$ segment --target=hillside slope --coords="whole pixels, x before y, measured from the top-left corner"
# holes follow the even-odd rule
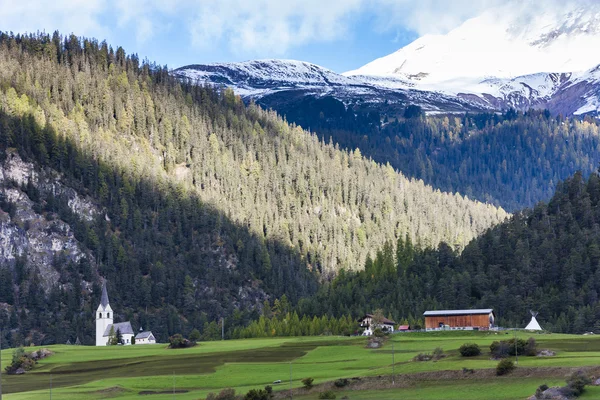
[[[91,310],[98,297],[98,274],[108,279],[115,309],[146,328],[152,314],[153,329],[162,341],[167,335],[194,327],[209,332],[208,322],[225,315],[233,315],[232,324],[239,324],[259,309],[264,297],[286,295],[293,301],[316,290],[316,281],[341,269],[359,269],[371,248],[386,240],[409,234],[416,241],[433,245],[445,240],[460,249],[479,233],[508,216],[503,210],[453,194],[440,192],[361,156],[359,151],[344,152],[252,104],[248,107],[230,91],[218,93],[211,89],[183,84],[170,76],[167,70],[145,63],[93,40],[46,35],[18,36],[0,35],[0,148],[16,148],[21,158],[39,170],[51,169],[65,177],[66,182],[82,196],[90,197],[102,212],[90,221],[73,215],[75,237],[92,255],[96,271],[85,279],[82,268],[68,267],[70,285],[49,288],[54,300],[26,310],[16,299],[30,287],[39,267],[29,263],[25,275],[15,275],[15,262],[4,262],[1,268],[13,278],[4,284],[17,298],[0,298],[3,308],[0,317],[15,335],[7,335],[14,345],[34,330],[40,331],[42,341],[62,342],[77,335],[89,343]],[[54,193],[40,191],[35,210],[46,218],[70,219],[67,198],[54,199]],[[65,304],[65,314],[53,320],[57,302]],[[73,299],[70,289],[81,285],[83,290]]]

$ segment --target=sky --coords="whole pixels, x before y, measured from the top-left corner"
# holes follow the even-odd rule
[[[355,69],[375,59],[396,51],[422,35],[445,33],[486,8],[500,4],[500,0],[328,0],[54,0],[0,0],[0,30],[18,33],[59,30],[63,34],[73,34],[105,40],[114,47],[121,46],[129,53],[137,53],[141,58],[174,68],[191,64],[242,61],[253,59],[276,58],[294,59],[311,62],[339,72]]]

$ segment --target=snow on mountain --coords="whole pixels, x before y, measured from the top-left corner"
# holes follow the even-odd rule
[[[412,89],[409,82],[391,77],[347,77],[311,63],[293,60],[255,60],[237,63],[222,63],[184,66],[173,71],[174,75],[203,84],[220,85],[234,89],[237,94],[247,98],[262,99],[278,94],[285,93],[292,99],[298,94],[320,97],[330,95],[347,104],[390,103],[403,106],[409,103],[421,105],[424,109],[431,112],[450,111],[469,111],[488,110],[492,107],[478,100],[474,101],[440,93]],[[277,101],[281,101],[281,96],[277,96]]]
[[[204,82],[216,83],[235,88],[237,93],[246,96],[259,96],[285,89],[298,88],[313,88],[334,85],[351,85],[356,83],[354,79],[343,76],[325,68],[306,62],[291,60],[283,60],[272,59],[268,60],[257,60],[235,63],[220,63],[200,65],[191,65],[174,70],[177,75]]]
[[[600,52],[596,51],[600,46],[600,1],[587,1],[567,2],[557,8],[556,4],[529,0],[510,1],[506,5],[490,9],[471,19],[444,35],[425,35],[392,54],[378,59],[356,70],[340,74],[314,64],[292,60],[259,60],[236,63],[227,63],[186,66],[173,71],[175,75],[195,81],[229,87],[245,98],[263,99],[263,105],[272,106],[279,102],[291,102],[303,96],[333,96],[347,105],[368,104],[396,105],[397,109],[408,104],[417,104],[429,112],[452,112],[502,110],[512,107],[522,110],[530,108],[549,108],[552,112],[568,115],[575,114],[600,113]]]
[[[542,1],[533,3],[527,1],[519,8],[514,1],[504,6],[490,9],[478,16],[468,20],[445,35],[425,35],[394,53],[376,60],[358,69],[342,74],[347,76],[358,75],[393,76],[415,82],[442,84],[467,78],[481,81],[490,77],[511,79],[516,77],[543,72],[560,73],[584,71],[600,64],[600,54],[592,49],[600,48],[600,3],[587,3],[586,7],[578,3],[569,3],[562,7],[545,7]]]
[[[474,101],[478,99],[495,108],[515,107],[521,109],[554,105],[560,113],[568,106],[566,98],[575,103],[580,103],[581,99],[564,95],[562,101],[553,100],[554,96],[567,89],[573,94],[589,86],[588,71],[600,65],[600,53],[595,51],[600,45],[600,2],[566,2],[561,8],[541,2],[525,1],[520,5],[512,1],[503,6],[490,9],[478,16],[468,20],[445,35],[425,35],[394,53],[376,60],[356,70],[347,72],[342,75],[371,81],[375,79],[390,88],[409,87],[420,90],[440,92]],[[586,92],[589,100],[578,109],[569,111],[583,113],[598,109],[597,96]]]

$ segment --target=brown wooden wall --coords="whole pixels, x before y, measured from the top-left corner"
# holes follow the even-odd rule
[[[487,329],[489,326],[489,314],[480,314],[476,315],[462,315],[440,316],[425,316],[425,324],[427,329],[435,329],[439,328],[439,324],[442,323],[451,327],[474,327]]]

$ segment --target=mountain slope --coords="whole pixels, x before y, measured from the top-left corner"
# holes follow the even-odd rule
[[[595,172],[585,181],[580,173],[576,174],[558,185],[556,192],[548,203],[539,203],[534,208],[517,213],[507,221],[492,228],[471,242],[460,255],[443,244],[437,249],[420,249],[409,241],[400,239],[395,246],[389,243],[382,247],[374,260],[368,260],[363,271],[340,275],[331,285],[321,288],[318,294],[299,303],[300,313],[318,313],[333,310],[334,315],[356,314],[380,308],[397,321],[406,318],[412,324],[421,323],[423,311],[435,309],[493,308],[500,327],[524,327],[530,318],[529,310],[539,311],[543,327],[552,332],[576,333],[597,332],[600,328],[600,230],[600,176]]]
[[[89,221],[69,211],[68,198],[41,189],[31,208],[44,219],[59,218],[70,225],[83,251],[91,253],[92,273],[86,276],[84,266],[68,262],[50,266],[68,277],[69,285],[51,284],[41,301],[19,296],[35,286],[40,267],[28,262],[24,274],[18,274],[16,262],[2,262],[0,273],[11,277],[0,292],[0,320],[12,345],[33,340],[63,342],[76,336],[89,343],[100,276],[107,278],[116,310],[139,325],[152,329],[163,342],[171,334],[197,328],[210,334],[209,322],[226,315],[231,328],[257,314],[264,299],[286,295],[293,302],[315,291],[318,278],[325,279],[340,269],[359,269],[374,245],[408,234],[416,241],[433,245],[445,240],[460,249],[479,233],[507,217],[503,210],[450,193],[443,193],[363,157],[358,150],[348,152],[323,143],[315,136],[254,105],[247,106],[229,90],[219,92],[173,79],[167,70],[126,55],[121,47],[114,51],[105,44],[72,36],[0,36],[0,148],[6,155],[14,150],[39,173],[60,174],[68,185],[103,211]],[[53,256],[59,261],[63,255],[59,248]]]

